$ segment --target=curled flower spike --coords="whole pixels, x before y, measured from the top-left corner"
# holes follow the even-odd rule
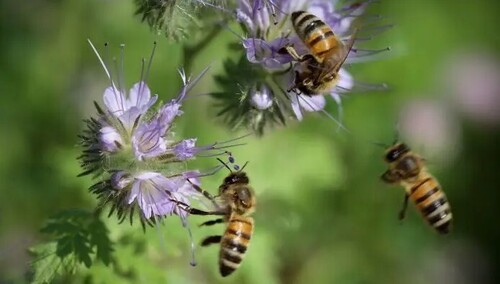
[[[98,196],[101,206],[108,204],[111,206],[110,215],[115,213],[122,223],[128,216],[132,224],[134,212],[138,212],[142,224],[152,225],[165,216],[178,215],[186,225],[187,212],[178,207],[179,202],[189,205],[192,199],[197,200],[201,195],[192,185],[200,185],[199,177],[206,175],[203,170],[186,170],[186,161],[193,159],[197,156],[210,155],[210,151],[220,152],[223,148],[231,147],[234,140],[202,146],[196,146],[197,138],[180,139],[175,136],[172,127],[177,117],[182,115],[182,103],[188,92],[206,72],[208,68],[192,80],[181,69],[180,74],[183,82],[183,86],[177,97],[169,102],[153,110],[153,106],[157,100],[157,95],[153,95],[145,82],[144,74],[148,74],[151,61],[138,82],[126,93],[120,85],[113,80],[110,72],[97,52],[94,46],[90,43],[102,64],[111,84],[103,93],[104,109],[95,103],[99,116],[87,120],[87,128],[80,137],[84,153],[79,157],[83,171],[81,175],[91,174],[100,180],[89,189]]]
[[[350,38],[355,40],[343,66],[373,58],[374,55],[387,49],[370,51],[358,48],[358,43],[382,31],[389,26],[373,27],[369,25],[362,26],[357,19],[362,18],[368,20],[368,16],[363,16],[367,6],[373,1],[348,2],[341,7],[335,7],[336,1],[322,0],[305,1],[279,0],[237,0],[236,17],[246,36],[239,39],[244,52],[238,61],[227,60],[224,65],[226,75],[216,77],[218,84],[223,88],[222,92],[212,94],[219,102],[221,109],[218,114],[232,127],[247,126],[261,136],[268,124],[284,124],[290,118],[302,120],[305,112],[322,111],[332,119],[337,120],[324,111],[328,98],[332,98],[339,107],[339,116],[341,111],[341,96],[356,89],[367,90],[384,89],[386,85],[373,85],[358,83],[343,67],[339,71],[339,80],[332,88],[313,96],[303,94],[297,90],[290,91],[294,83],[298,65],[293,57],[283,50],[292,46],[300,57],[311,53],[295,33],[290,17],[293,12],[306,11],[318,17],[331,27],[335,34],[348,46]]]

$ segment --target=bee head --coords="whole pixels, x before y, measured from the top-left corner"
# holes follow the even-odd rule
[[[239,184],[248,184],[249,182],[249,180],[245,172],[244,172],[238,171],[240,172],[233,172],[230,174],[225,178],[223,183],[226,185]]]
[[[230,165],[232,164],[233,169],[226,163],[220,159],[218,157],[217,159],[220,163],[230,171],[230,173],[224,180],[223,185],[240,184],[248,184],[249,180],[245,172],[243,172],[244,169],[248,163],[248,160],[242,167],[238,166],[240,165],[234,164],[235,161],[231,153],[226,151],[226,152],[229,156],[228,160]]]
[[[397,160],[401,157],[406,153],[410,151],[409,147],[406,144],[402,143],[398,143],[388,149],[385,156],[385,160],[388,162],[393,162]]]

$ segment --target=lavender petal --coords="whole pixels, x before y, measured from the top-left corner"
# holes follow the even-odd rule
[[[115,152],[119,150],[117,144],[123,144],[122,138],[115,128],[114,128],[110,126],[106,126],[100,129],[99,137],[100,145],[100,146],[102,150],[109,152]]]
[[[113,116],[118,117],[122,115],[127,109],[127,104],[125,96],[122,92],[112,86],[107,88],[106,89],[103,95],[103,97],[104,103],[108,110]]]
[[[312,112],[323,110],[326,103],[325,97],[321,95],[309,96],[303,95],[299,95],[298,99],[299,103],[299,104],[305,111]]]
[[[193,139],[186,139],[177,144],[174,148],[174,152],[178,159],[182,160],[186,160],[192,158],[197,152],[196,143],[197,139],[195,138]]]

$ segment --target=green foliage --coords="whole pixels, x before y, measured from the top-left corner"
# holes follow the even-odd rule
[[[162,0],[136,0],[137,10],[135,14],[142,15],[142,21],[147,23],[154,30],[160,32],[164,32],[167,38],[177,40],[184,38],[187,34],[190,26],[194,25],[194,18],[192,15],[188,14],[191,9],[191,5],[190,1]]]
[[[77,265],[75,255],[70,255],[65,258],[60,257],[54,252],[57,250],[58,242],[48,242],[46,243],[40,244],[30,248],[29,252],[34,260],[32,263],[32,267],[33,273],[31,281],[33,283],[51,283],[54,278],[59,275],[75,273]]]
[[[222,5],[219,1],[175,0],[135,0],[137,9],[135,14],[140,15],[142,21],[147,23],[152,29],[158,33],[162,33],[170,40],[179,41],[187,38],[192,39],[201,34],[199,31],[217,22],[222,23],[221,19],[222,13],[214,13],[213,9],[223,9]]]
[[[105,265],[109,265],[112,261],[113,246],[108,234],[108,230],[105,225],[96,214],[88,211],[75,209],[61,212],[48,220],[41,232],[50,236],[50,237],[55,240],[35,247],[31,250],[35,257],[35,261],[33,261],[34,281],[38,283],[42,283],[50,280],[58,274],[67,273],[73,273],[76,269],[77,265],[82,264],[88,268],[93,264],[93,258],[102,261]],[[54,266],[50,270],[46,271],[49,264]]]

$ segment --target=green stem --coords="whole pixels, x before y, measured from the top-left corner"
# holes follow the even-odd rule
[[[203,49],[207,47],[207,46],[213,38],[214,38],[220,33],[222,29],[219,27],[215,27],[217,28],[212,29],[210,33],[209,33],[195,45],[184,45],[183,48],[183,67],[188,75],[190,72],[194,61],[197,56]]]

